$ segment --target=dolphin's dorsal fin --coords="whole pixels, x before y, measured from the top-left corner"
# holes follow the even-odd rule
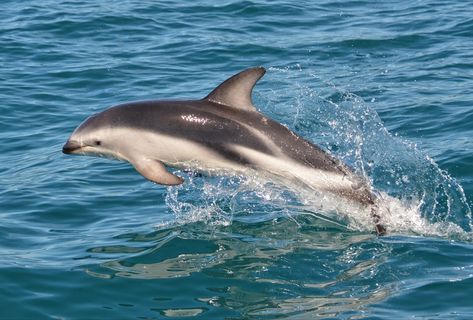
[[[204,100],[208,100],[216,103],[225,105],[243,110],[252,111],[257,111],[252,102],[252,90],[257,82],[266,72],[265,68],[261,67],[254,67],[245,70],[233,76],[226,80],[213,90]]]

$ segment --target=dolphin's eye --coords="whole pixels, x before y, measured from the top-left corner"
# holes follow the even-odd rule
[[[100,146],[101,145],[101,141],[99,140],[95,140],[95,142],[94,142],[96,146]]]

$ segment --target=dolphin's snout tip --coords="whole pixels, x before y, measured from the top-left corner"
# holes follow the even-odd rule
[[[81,144],[75,141],[68,140],[64,146],[63,145],[62,152],[65,154],[70,154],[77,150],[81,148]]]

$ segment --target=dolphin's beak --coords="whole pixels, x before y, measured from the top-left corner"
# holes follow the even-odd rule
[[[79,142],[71,140],[68,140],[64,146],[63,145],[62,152],[65,154],[71,154],[75,152],[77,150],[81,149],[82,146],[81,145]]]

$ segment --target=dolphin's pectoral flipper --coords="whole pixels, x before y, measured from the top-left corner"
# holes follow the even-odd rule
[[[131,159],[130,162],[140,174],[149,180],[162,185],[178,185],[184,182],[184,179],[173,174],[168,172],[166,168],[162,162],[152,159],[142,157],[144,158],[139,158]]]

